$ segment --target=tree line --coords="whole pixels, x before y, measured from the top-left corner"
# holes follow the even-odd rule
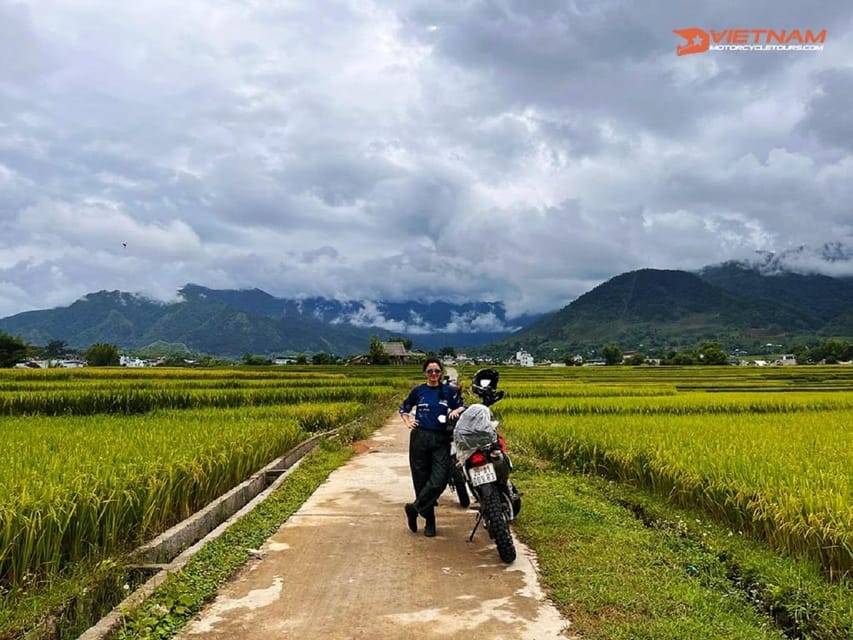
[[[118,366],[120,362],[120,351],[116,345],[105,343],[95,343],[82,352],[68,348],[66,341],[55,340],[42,347],[32,346],[20,339],[0,331],[0,368],[12,367],[30,357],[54,360],[70,354],[82,355],[89,366]],[[349,360],[332,353],[321,352],[310,355],[300,353],[293,358],[294,364],[334,365],[343,363]],[[367,357],[368,361],[374,364],[387,364],[389,359],[378,336],[372,336]],[[242,364],[251,366],[273,365],[273,360],[267,356],[245,353],[240,360]],[[199,366],[209,366],[234,363],[212,356],[194,356],[192,362]],[[164,358],[162,364],[166,366],[186,366],[185,356],[172,355]],[[403,337],[389,338],[389,342],[402,342],[407,351],[414,345],[410,339]],[[446,347],[442,352],[453,352],[452,347]]]
[[[853,344],[845,339],[829,338],[811,346],[803,345],[794,346],[789,350],[796,358],[798,364],[815,364],[819,363],[834,364],[853,360]],[[719,342],[707,341],[693,347],[667,350],[659,359],[661,365],[724,365],[730,363],[730,357]],[[648,361],[648,357],[641,353],[632,353],[626,358],[618,345],[610,343],[601,349],[601,357],[606,365],[628,364],[633,365],[642,365]],[[566,365],[580,364],[575,356],[566,357]]]
[[[120,354],[117,345],[103,343],[93,344],[82,353],[69,349],[64,341],[54,340],[42,347],[35,347],[0,330],[0,368],[12,367],[30,357],[56,359],[73,352],[82,355],[89,366],[119,366]],[[853,361],[853,344],[847,340],[836,338],[829,338],[812,345],[796,345],[788,351],[796,356],[797,364],[811,364],[820,363],[832,364]],[[730,357],[719,342],[706,341],[693,347],[667,350],[659,359],[661,365],[723,365],[729,363]],[[641,365],[647,362],[648,357],[641,353],[632,353],[627,359],[618,345],[611,343],[602,348],[601,355],[606,365],[622,364]],[[310,364],[320,365],[339,364],[347,360],[334,354],[321,352],[312,355],[300,354],[293,359],[296,364]],[[373,364],[387,364],[390,360],[378,336],[373,335],[367,353],[367,361]],[[247,353],[241,358],[244,365],[271,365],[272,359]],[[195,361],[200,365],[224,364],[224,360],[211,356],[200,356]],[[162,364],[169,366],[185,366],[184,356],[168,356]],[[407,351],[411,350],[413,342],[404,336],[387,340],[401,342]],[[448,346],[441,349],[438,356],[455,356],[453,347]],[[568,356],[565,362],[569,365],[580,364],[575,356]]]

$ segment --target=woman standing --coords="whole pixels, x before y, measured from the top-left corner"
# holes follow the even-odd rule
[[[419,515],[425,519],[424,535],[428,537],[436,536],[435,513],[434,508],[437,500],[447,485],[451,465],[450,448],[452,433],[447,424],[464,411],[464,404],[459,394],[449,386],[440,383],[442,370],[440,361],[435,358],[428,358],[423,367],[427,382],[413,388],[400,407],[401,418],[410,430],[409,460],[415,495],[415,501],[405,505],[408,526],[412,532],[417,532]]]

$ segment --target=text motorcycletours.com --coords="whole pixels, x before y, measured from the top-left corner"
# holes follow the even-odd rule
[[[823,51],[823,45],[713,45],[709,47],[709,51]]]

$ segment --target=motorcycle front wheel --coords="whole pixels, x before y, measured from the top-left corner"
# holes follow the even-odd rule
[[[468,508],[470,504],[470,497],[467,488],[467,483],[462,471],[457,469],[454,469],[451,475],[451,482],[458,499],[459,503],[462,508]]]
[[[482,507],[490,537],[494,540],[501,560],[508,564],[513,562],[516,558],[516,552],[509,527],[509,523],[503,506],[501,493],[496,490],[484,492]]]

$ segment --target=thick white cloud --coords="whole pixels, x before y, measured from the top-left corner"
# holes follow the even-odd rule
[[[116,3],[101,1],[0,0],[0,270],[0,316],[72,302],[91,290],[122,289],[167,298],[188,281],[215,287],[259,287],[278,296],[504,300],[510,314],[558,308],[596,284],[626,270],[645,267],[690,269],[763,251],[784,253],[798,269],[851,274],[850,252],[840,251],[831,262],[794,248],[836,241],[853,246],[853,153],[849,107],[853,93],[853,12],[847,2],[721,2],[701,8],[674,1],[640,5],[620,0],[464,3],[439,0],[305,2],[258,0]],[[675,29],[693,26],[708,29],[798,28],[828,31],[823,52],[715,52],[677,57]]]

